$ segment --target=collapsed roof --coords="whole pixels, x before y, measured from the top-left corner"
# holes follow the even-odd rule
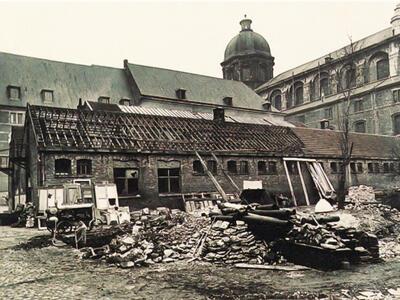
[[[287,127],[257,124],[223,122],[200,118],[195,119],[182,117],[138,114],[108,111],[92,111],[81,109],[70,109],[28,105],[27,112],[28,122],[31,126],[38,146],[41,150],[82,151],[112,151],[135,152],[170,152],[179,153],[199,151],[204,152],[223,152],[244,154],[257,153],[268,155],[301,155],[303,144],[291,129]]]

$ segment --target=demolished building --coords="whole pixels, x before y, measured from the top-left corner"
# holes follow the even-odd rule
[[[262,181],[262,187],[273,193],[281,193],[290,197],[294,194],[298,205],[308,204],[305,198],[307,192],[310,204],[317,202],[319,197],[307,168],[306,159],[313,159],[321,163],[331,181],[336,186],[340,162],[340,132],[272,125],[263,119],[253,118],[252,123],[226,116],[221,108],[215,109],[213,114],[112,105],[88,102],[73,109],[28,105],[23,133],[19,130],[14,130],[10,151],[10,165],[12,172],[9,193],[14,200],[21,194],[26,195],[28,201],[38,202],[38,188],[71,183],[77,179],[90,179],[93,183],[110,182],[116,184],[120,204],[134,208],[164,206],[183,209],[185,194],[216,192],[214,185],[207,176],[195,152],[202,155],[209,169],[227,193],[236,192],[223,173],[227,172],[241,189],[245,180]],[[399,139],[394,137],[353,133],[349,137],[354,144],[353,159],[349,167],[351,181],[358,184],[372,184],[377,187],[387,187],[393,184],[400,171],[399,158],[395,153],[400,145]],[[212,154],[216,155],[221,164],[214,160]]]

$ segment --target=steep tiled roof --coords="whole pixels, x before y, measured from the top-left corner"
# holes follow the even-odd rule
[[[261,91],[268,87],[280,82],[280,81],[285,80],[302,73],[314,68],[318,68],[318,64],[322,66],[325,64],[325,58],[328,57],[335,59],[342,57],[347,53],[350,46],[344,47],[332,52],[325,55],[319,58],[303,64],[296,67],[288,70],[276,76],[256,89],[256,93],[257,92]],[[393,36],[392,27],[390,27],[373,34],[353,43],[354,51],[358,51],[376,44],[381,42]]]
[[[232,97],[233,101],[233,107],[248,108],[252,109],[263,110],[262,104],[264,103],[264,100],[242,82],[218,78],[196,74],[178,71],[128,63],[127,65],[142,95],[152,96],[164,98],[177,99],[176,94],[176,89],[182,89],[186,90],[186,95],[187,101],[193,101],[223,106],[223,99],[226,97]]]
[[[48,60],[5,53],[0,52],[0,103],[4,105],[19,106],[24,107],[27,103],[34,104],[45,105],[42,100],[41,95],[41,89],[54,90],[54,102],[49,105],[72,108],[77,106],[79,97],[85,100],[96,100],[101,96],[105,96],[110,97],[111,102],[116,103],[123,98],[132,98],[131,92],[123,69],[91,65],[82,65]],[[21,100],[10,100],[7,96],[6,89],[8,85],[20,86],[21,92]]]
[[[222,124],[212,120],[124,113],[120,112],[97,112],[93,111],[35,106],[28,106],[27,116],[33,128],[38,146],[43,149],[68,151],[79,150],[91,151],[102,150],[113,151],[146,152],[160,151],[165,152],[192,152],[196,150],[206,152],[210,151],[247,154],[256,152],[270,155],[302,153],[303,144],[290,128],[277,126],[271,126],[256,124],[247,124],[228,122]]]
[[[398,158],[395,153],[400,154],[400,137],[356,133],[349,133],[349,139],[353,144],[353,148],[352,157],[357,158],[370,158],[383,159]],[[305,148],[303,149],[306,156],[311,157],[319,156],[334,157],[339,157],[341,154],[341,149],[340,145],[342,133],[338,131],[306,128],[293,128],[293,130],[302,141],[304,144]]]

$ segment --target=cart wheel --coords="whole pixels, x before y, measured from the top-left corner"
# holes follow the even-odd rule
[[[73,228],[73,225],[68,221],[62,221],[57,224],[57,231],[59,234],[68,233],[72,232]]]

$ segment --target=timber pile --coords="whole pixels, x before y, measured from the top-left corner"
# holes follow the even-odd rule
[[[246,223],[242,221],[236,221],[232,223],[221,220],[214,222],[209,233],[207,236],[204,249],[202,252],[203,260],[210,262],[217,263],[233,264],[240,263],[261,264],[268,263],[283,262],[283,258],[276,254],[267,243],[256,239],[256,237],[250,232]]]

